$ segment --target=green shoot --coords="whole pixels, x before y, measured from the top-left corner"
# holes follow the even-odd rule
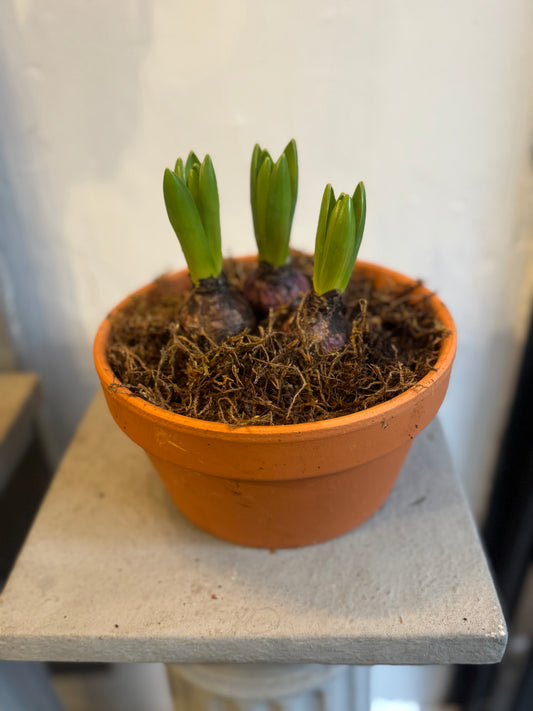
[[[167,168],[164,174],[163,188],[165,204],[170,222],[180,242],[193,283],[197,285],[200,280],[213,276],[217,277],[222,270],[222,259],[219,199],[216,178],[212,162],[208,154],[201,163],[195,154],[191,151],[185,164],[181,158],[177,159],[174,172]]]
[[[366,196],[364,184],[360,181],[352,197],[343,193],[336,199],[330,183],[326,186],[323,196],[318,223],[315,246],[313,281],[314,290],[321,295],[333,290],[344,291],[350,279],[363,236],[366,214]]]
[[[250,181],[251,201],[254,229],[260,260],[276,267],[283,266],[288,260],[290,235],[296,202],[298,185],[298,169],[296,144],[293,138],[285,148],[278,161],[274,164],[269,153],[256,144],[252,155]]]

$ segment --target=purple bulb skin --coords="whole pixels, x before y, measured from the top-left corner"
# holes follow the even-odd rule
[[[247,329],[251,330],[255,327],[256,321],[253,311],[249,304],[240,293],[230,288],[226,276],[222,273],[218,276],[200,280],[199,284],[193,288],[188,299],[178,315],[178,320],[182,329],[190,337],[196,339],[203,335],[218,343],[229,337],[240,333]]]
[[[299,325],[305,341],[311,348],[316,347],[321,354],[330,354],[340,351],[348,343],[349,324],[345,314],[345,309],[341,292],[334,290],[322,295],[317,294],[313,289],[309,294],[299,315]]]
[[[257,267],[247,276],[243,289],[243,295],[260,318],[267,316],[271,309],[276,311],[286,307],[297,306],[305,295],[309,292],[311,287],[310,280],[299,270],[289,264],[279,267],[275,267],[261,260]]]

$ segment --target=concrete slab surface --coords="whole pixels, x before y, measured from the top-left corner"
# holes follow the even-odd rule
[[[507,639],[506,628],[475,528],[453,469],[440,424],[435,420],[417,439],[389,500],[371,520],[343,537],[316,546],[274,552],[244,548],[214,539],[187,521],[171,502],[145,454],[114,425],[100,393],[94,400],[61,465],[14,570],[0,598],[0,658],[18,660],[149,662],[250,662],[368,664],[414,664],[491,663],[501,660]]]

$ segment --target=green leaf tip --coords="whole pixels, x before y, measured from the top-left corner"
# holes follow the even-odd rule
[[[293,138],[287,145],[278,160],[274,163],[268,151],[255,144],[252,155],[250,177],[250,196],[255,236],[260,260],[275,266],[282,266],[288,261],[290,235],[298,191],[298,164],[296,143]]]
[[[313,287],[318,294],[324,294],[331,290],[345,291],[352,273],[362,240],[366,216],[366,195],[364,184],[360,181],[352,196],[342,192],[336,200],[331,184],[327,185],[324,191],[320,211],[316,236],[313,277]]]
[[[176,160],[174,171],[165,168],[163,183],[163,190],[166,209],[171,224],[177,236],[183,251],[193,283],[198,284],[200,280],[212,276],[217,277],[222,270],[222,259],[219,197],[215,172],[210,156],[206,155],[202,163],[192,150],[185,163],[181,157]]]

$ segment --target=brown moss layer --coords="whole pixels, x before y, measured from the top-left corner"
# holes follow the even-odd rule
[[[384,402],[413,386],[429,372],[436,362],[444,332],[443,326],[436,320],[426,297],[416,293],[416,286],[399,291],[375,288],[363,275],[355,273],[345,294],[345,302],[352,329],[348,344],[339,353],[323,355],[305,346],[297,326],[288,332],[280,330],[288,314],[264,320],[253,333],[238,334],[217,345],[204,337],[199,344],[185,337],[175,319],[187,295],[167,292],[168,279],[163,277],[146,296],[137,297],[129,308],[114,316],[108,358],[117,379],[133,393],[162,408],[190,417],[236,425],[296,424],[327,419],[356,412]],[[232,283],[241,288],[249,268],[232,261],[226,261],[225,271]],[[295,254],[297,265],[310,275],[313,266],[308,258]]]

